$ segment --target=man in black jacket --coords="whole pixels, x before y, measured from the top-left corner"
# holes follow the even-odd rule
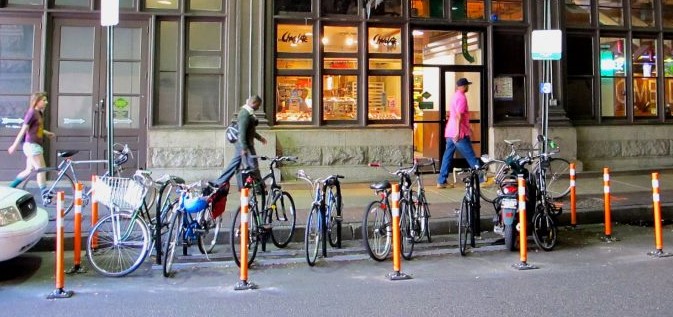
[[[254,113],[261,106],[262,100],[259,96],[253,95],[247,99],[246,104],[242,106],[237,118],[238,120],[239,135],[236,144],[236,152],[229,165],[215,182],[219,185],[229,181],[232,176],[238,171],[243,159],[247,162],[244,167],[257,170],[256,173],[258,177],[260,176],[254,143],[255,138],[263,144],[267,144],[267,140],[256,132],[256,128],[259,122]],[[240,189],[243,184],[240,173],[237,178]]]

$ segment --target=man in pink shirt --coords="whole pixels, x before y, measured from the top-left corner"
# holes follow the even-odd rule
[[[443,155],[440,171],[437,181],[437,188],[446,188],[448,175],[451,168],[453,158],[456,148],[465,157],[471,167],[478,167],[479,163],[475,156],[470,138],[471,132],[469,121],[469,110],[465,94],[469,91],[470,82],[465,78],[459,78],[456,83],[456,92],[452,97],[449,104],[449,116],[445,131],[446,145],[445,151]],[[453,183],[449,185],[453,188]]]

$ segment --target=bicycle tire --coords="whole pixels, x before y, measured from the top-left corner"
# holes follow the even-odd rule
[[[147,189],[146,195],[145,195],[143,204],[144,204],[146,209],[149,210],[153,207],[157,198],[158,189],[154,186],[149,186]]]
[[[327,203],[327,207],[329,211],[328,241],[331,247],[337,248],[341,248],[342,236],[342,200],[340,186],[337,185],[328,187],[327,192],[333,194],[326,197],[332,197]],[[335,193],[331,191],[335,189]]]
[[[91,230],[87,239],[86,250],[88,261],[95,271],[105,276],[114,277],[119,277],[124,276],[136,270],[142,263],[147,255],[150,245],[150,239],[148,227],[141,218],[135,217],[131,214],[126,212],[119,212],[105,217],[99,220]],[[125,231],[115,239],[115,234],[116,228],[120,228]],[[115,240],[118,242],[115,246]]]
[[[182,211],[175,211],[170,222],[170,225],[167,238],[166,249],[164,252],[163,266],[163,276],[167,277],[171,276],[172,270],[172,266],[175,255],[176,250],[178,247],[183,245],[184,232],[183,219],[184,215]]]
[[[31,193],[35,198],[36,202],[40,201],[43,207],[48,211],[50,219],[56,219],[56,215],[57,193],[63,190],[64,194],[63,208],[65,217],[73,208],[75,189],[75,185],[70,175],[65,172],[57,182],[53,181],[58,178],[59,170],[47,170],[46,172],[47,186],[45,195],[42,194],[35,178],[38,174],[32,173],[26,181],[22,184],[22,189]]]
[[[413,254],[415,238],[412,235],[412,223],[413,219],[412,212],[412,204],[410,204],[405,200],[400,200],[400,222],[399,226],[400,232],[399,236],[400,240],[401,253],[402,257],[406,260],[411,260]]]
[[[432,242],[430,229],[429,222],[429,218],[431,217],[428,203],[424,193],[422,193],[417,197],[419,197],[418,202],[418,206],[417,211],[419,215],[420,232],[420,240],[422,240],[423,236],[427,236],[428,243]],[[414,242],[420,242],[419,240]]]
[[[255,212],[250,209],[248,218],[249,220],[248,227],[248,265],[250,266],[253,262],[257,253],[259,242],[259,223]],[[240,257],[241,235],[241,225],[240,220],[241,208],[239,207],[234,214],[234,217],[232,221],[232,226],[230,232],[230,241],[233,258],[236,265],[240,267]]]
[[[291,195],[287,191],[282,191],[280,195],[276,196],[270,207],[269,216],[272,224],[271,233],[272,243],[279,248],[283,248],[287,246],[292,239],[296,228],[296,209],[294,201]]]
[[[320,212],[318,207],[314,205],[308,215],[306,225],[304,240],[304,246],[307,263],[311,266],[314,266],[317,258],[322,235],[322,230],[320,218]]]
[[[210,207],[203,211],[205,217],[198,217],[203,220],[200,224],[203,233],[199,234],[197,240],[199,249],[202,254],[211,254],[216,253],[215,248],[218,242],[219,236],[222,231],[223,216],[221,215],[214,219],[212,217],[212,210]]]
[[[470,214],[469,208],[471,208],[466,198],[463,198],[459,215],[458,225],[459,247],[460,255],[465,256],[467,253],[467,245],[468,237],[472,229],[469,218]]]
[[[484,201],[488,202],[493,203],[497,196],[500,185],[505,176],[507,175],[509,167],[504,161],[500,160],[492,160],[484,164],[483,168],[485,181],[479,184],[480,190],[480,196]]]
[[[362,229],[362,233],[364,245],[370,257],[377,261],[384,261],[390,252],[391,246],[391,234],[392,230],[391,225],[391,216],[388,208],[381,207],[384,203],[380,201],[373,201],[367,207],[363,216]]]
[[[171,182],[167,182],[160,187],[158,191],[157,202],[154,207],[154,213],[151,209],[147,211],[149,221],[148,221],[154,241],[154,246],[156,253],[156,264],[161,265],[163,257],[163,250],[165,249],[166,241],[165,237],[168,231],[174,207],[179,203],[179,196],[177,192],[174,188],[175,183]],[[157,214],[159,215],[159,219],[157,221]]]
[[[552,199],[559,199],[568,195],[570,191],[570,164],[568,160],[554,157],[550,159],[548,168],[546,168],[545,178],[547,187],[547,192]]]
[[[533,237],[535,242],[539,247],[545,251],[552,251],[557,243],[557,228],[555,222],[552,217],[544,212],[537,212],[533,217],[532,221],[532,225]]]

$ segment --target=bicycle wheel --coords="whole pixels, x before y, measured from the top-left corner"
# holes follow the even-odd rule
[[[380,201],[372,201],[365,211],[363,218],[362,229],[362,234],[365,247],[371,258],[377,261],[384,261],[390,252],[391,246],[391,235],[392,231],[391,224],[391,216],[388,208],[382,206],[384,203]]]
[[[248,242],[247,246],[248,258],[248,265],[251,265],[256,256],[259,242],[259,223],[256,214],[257,213],[250,209],[248,219],[249,219],[248,228]],[[241,231],[240,214],[241,216],[241,208],[239,207],[234,214],[232,225],[230,232],[230,241],[233,258],[235,263],[240,267]]]
[[[327,195],[328,199],[327,206],[329,213],[328,239],[330,246],[337,248],[341,248],[341,240],[342,232],[341,234],[342,224],[342,210],[341,191],[339,186],[332,186],[327,188]]]
[[[163,267],[163,273],[164,277],[169,277],[172,272],[172,266],[175,255],[176,250],[178,247],[183,245],[184,232],[183,223],[183,219],[184,215],[182,211],[175,211],[173,215],[170,223],[170,227],[167,238],[166,249],[164,252]]]
[[[64,192],[64,199],[63,204],[64,214],[67,215],[72,210],[74,202],[75,185],[71,177],[65,172],[59,180],[58,177],[59,170],[52,170],[46,171],[47,186],[44,191],[44,195],[40,190],[35,178],[37,174],[35,173],[31,173],[30,178],[23,183],[22,189],[32,193],[37,203],[39,197],[44,208],[48,211],[50,219],[56,219],[57,192]]]
[[[287,191],[282,191],[281,195],[277,195],[270,206],[269,215],[272,224],[271,235],[272,241],[275,246],[279,248],[283,248],[287,246],[293,237],[296,225],[296,209],[294,201],[291,195]]]
[[[120,212],[105,217],[98,221],[90,231],[86,247],[88,260],[92,267],[99,273],[105,276],[118,277],[126,275],[137,269],[141,264],[148,253],[150,241],[149,231],[143,220],[126,212]]]
[[[459,248],[460,253],[462,256],[466,255],[467,242],[472,230],[470,218],[471,213],[470,211],[471,207],[469,203],[465,197],[462,201],[458,222]]]
[[[423,236],[427,236],[428,244],[432,242],[430,229],[429,224],[430,212],[428,202],[423,192],[418,197],[418,204],[416,210],[418,214],[418,221],[420,228],[419,240],[414,242],[419,242],[422,240]]]
[[[552,217],[544,212],[536,212],[532,219],[533,233],[534,241],[539,247],[545,251],[551,251],[555,246],[557,242],[557,228],[555,222]]]
[[[320,212],[318,206],[313,206],[309,214],[307,219],[304,239],[305,253],[307,262],[310,266],[314,266],[317,258],[322,234],[321,230],[320,217]]]
[[[485,175],[485,181],[479,184],[480,188],[480,195],[482,199],[488,202],[492,203],[496,199],[497,195],[497,191],[499,190],[501,181],[506,175],[509,168],[505,162],[500,160],[493,160],[486,163],[483,167]]]
[[[570,163],[566,159],[560,158],[551,158],[549,167],[546,170],[545,177],[547,188],[547,192],[551,198],[556,199],[562,198],[569,194],[570,190]]]
[[[400,226],[399,224],[400,231],[399,238],[400,236],[400,244],[402,257],[406,260],[411,260],[413,252],[414,246],[414,238],[412,235],[412,224],[413,220],[412,211],[412,205],[405,200],[400,200]]]
[[[204,215],[203,216],[198,219],[202,219],[200,225],[203,232],[197,236],[198,244],[199,249],[202,254],[210,254],[214,253],[215,246],[218,242],[218,238],[221,232],[223,219],[223,216],[221,215],[214,219],[212,217],[212,210],[210,207],[203,211]]]

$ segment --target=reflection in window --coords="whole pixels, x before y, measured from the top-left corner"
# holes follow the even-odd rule
[[[368,76],[368,118],[371,120],[397,120],[401,119],[401,91],[402,87],[401,80],[401,76]]]
[[[402,63],[400,59],[373,58],[369,58],[369,69],[376,70],[402,70]]]
[[[222,9],[222,2],[224,1],[218,0],[190,0],[189,4],[190,8],[190,10],[195,11],[221,11]]]
[[[601,25],[616,26],[624,26],[623,17],[623,6],[622,0],[606,0],[604,1],[600,1],[598,7],[599,22]]]
[[[593,57],[593,47],[594,39],[589,35],[567,34],[567,42],[566,56],[567,66],[566,103],[569,117],[573,119],[595,119],[594,102],[594,67],[595,61]]]
[[[274,0],[274,10],[275,14],[286,14],[294,12],[311,12],[311,4],[312,0]]]
[[[370,27],[369,30],[368,40],[369,46],[369,53],[394,53],[398,54],[401,53],[401,32],[399,28],[388,28]]]
[[[323,75],[323,120],[355,120],[357,116],[357,76],[345,75]]]
[[[322,1],[322,13],[327,14],[358,15],[358,0],[342,0],[340,1]]]
[[[28,24],[23,25],[11,24],[2,24],[0,27],[0,34],[4,34],[0,38],[0,112],[3,118],[13,119],[18,120],[23,118],[33,89],[33,67],[37,66],[39,59],[39,53],[36,59],[33,47],[35,39],[34,24]],[[0,123],[0,132],[7,132],[6,128],[14,129],[8,134],[14,136],[21,126],[21,121],[11,121],[2,120]]]
[[[669,28],[673,28],[673,3],[667,2],[669,1],[664,1],[661,6],[662,8],[662,22],[664,27]]]
[[[413,44],[413,64],[459,65],[482,65],[482,39],[480,33],[472,32],[448,31],[412,30]],[[463,49],[463,43],[467,44]]]
[[[195,123],[199,124],[208,123],[221,123],[222,119],[221,110],[223,105],[221,91],[223,75],[222,59],[223,55],[222,34],[222,22],[189,21],[187,25],[188,37],[187,67],[186,86],[186,123]]]
[[[325,52],[350,53],[356,53],[358,49],[358,31],[357,27],[325,26],[323,37],[321,40]]]
[[[655,26],[654,3],[652,3],[652,0],[632,0],[631,5],[631,25],[634,27],[651,27]]]
[[[591,25],[591,3],[581,0],[566,0],[565,7],[565,14],[566,24],[571,25]]]
[[[469,20],[483,20],[485,16],[484,12],[485,8],[484,5],[484,1],[480,0],[470,1],[472,0],[457,0],[451,2],[451,16],[452,20],[456,21]]]
[[[657,116],[657,71],[656,66],[657,54],[656,56],[657,49],[656,40],[652,39],[633,39],[632,44],[633,86],[633,98],[634,116]]]
[[[408,1],[396,0],[384,0],[377,6],[372,5],[370,9],[369,16],[390,16],[397,17],[401,16],[402,12],[402,2],[406,3]],[[367,8],[364,9],[367,10]]]
[[[600,63],[601,85],[601,116],[606,117],[626,117],[626,83],[625,78],[627,65],[624,55],[624,50],[625,38],[600,38]]]
[[[277,47],[276,51],[284,53],[313,53],[313,40],[312,25],[308,25],[278,24],[277,27],[276,42]]]
[[[282,122],[312,121],[312,78],[308,76],[278,76],[276,79],[276,121]]]
[[[493,38],[493,43],[494,103],[494,117],[496,121],[517,120],[522,121],[526,119],[527,115],[525,108],[527,95],[526,95],[525,44],[524,37],[522,33],[496,32]]]
[[[491,21],[523,21],[523,0],[494,0],[491,4]]]
[[[145,8],[150,9],[165,9],[174,10],[179,8],[179,1],[175,1],[155,0],[149,0],[145,1]]]
[[[411,0],[411,17],[436,18],[444,18],[444,0]]]

